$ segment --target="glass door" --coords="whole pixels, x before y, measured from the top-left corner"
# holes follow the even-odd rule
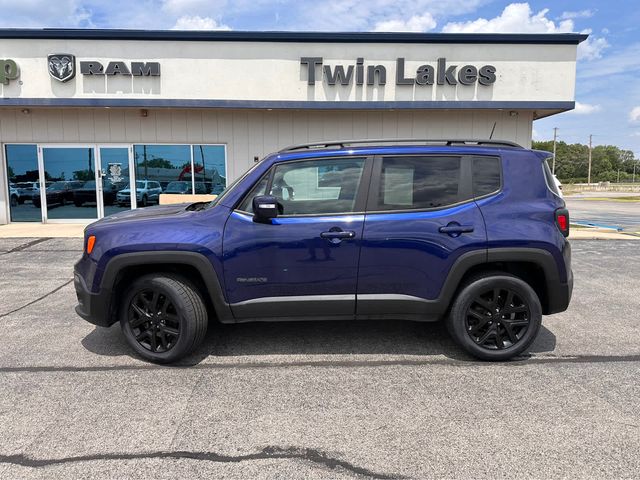
[[[97,147],[99,168],[98,195],[101,200],[98,206],[98,214],[100,218],[121,211],[136,207],[135,194],[132,198],[132,190],[130,187],[130,180],[132,149],[130,146],[122,145],[100,145]]]
[[[34,204],[42,205],[43,221],[86,222],[87,219],[97,219],[99,206],[98,185],[99,181],[95,146],[89,145],[85,146],[77,145],[44,145],[39,147],[40,177],[41,186],[39,199],[34,198]]]

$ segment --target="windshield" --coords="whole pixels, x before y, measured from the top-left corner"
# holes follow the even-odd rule
[[[56,182],[47,188],[50,190],[55,191],[64,190],[65,184],[65,182]]]
[[[145,188],[145,182],[143,181],[136,181],[136,188],[142,189]],[[130,185],[128,182],[123,189],[124,190],[128,190],[130,189]]]
[[[259,166],[261,162],[257,162],[250,169],[246,171],[244,175],[241,176],[234,181],[226,187],[224,189],[220,194],[205,207],[210,208],[216,205],[229,193],[233,190],[235,186],[252,172],[255,168]]]
[[[190,182],[185,182],[178,181],[174,182],[170,182],[167,187],[165,191],[173,191],[184,192],[190,189],[191,185]]]

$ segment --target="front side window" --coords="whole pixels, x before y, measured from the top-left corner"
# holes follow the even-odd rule
[[[440,208],[455,204],[466,199],[460,190],[461,157],[408,156],[406,157],[386,157],[382,159],[382,166],[377,198],[375,204],[371,206],[369,210],[394,210],[433,209]]]
[[[348,159],[319,159],[276,165],[271,184],[270,194],[276,196],[281,206],[281,215],[309,215],[349,213],[354,211],[357,193],[360,185],[365,159],[361,158],[350,158]]]

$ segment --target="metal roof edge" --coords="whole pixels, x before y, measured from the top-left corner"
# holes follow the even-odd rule
[[[200,31],[109,29],[73,29],[55,28],[33,29],[17,29],[5,28],[0,30],[0,39],[68,39],[93,40],[200,41],[268,42],[339,43],[427,43],[460,44],[478,43],[493,44],[571,44],[576,45],[587,39],[589,35],[576,33],[544,34],[494,33],[424,33],[402,32],[305,32],[283,31]]]

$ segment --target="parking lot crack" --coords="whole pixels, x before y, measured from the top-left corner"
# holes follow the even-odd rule
[[[42,243],[46,241],[51,240],[51,237],[42,237],[18,246],[9,250],[5,252],[0,253],[0,255],[5,255],[25,250],[35,245]]]
[[[0,314],[0,318],[2,318],[17,312],[34,304],[40,301],[57,292],[74,281],[71,279],[61,285],[28,303],[12,310],[8,312]]]
[[[388,479],[404,479],[409,478],[402,475],[377,472],[331,456],[321,450],[308,448],[268,446],[258,452],[244,455],[226,455],[214,452],[198,451],[164,451],[133,453],[110,453],[72,456],[59,458],[43,459],[33,458],[25,454],[7,455],[0,455],[0,463],[16,465],[32,468],[42,468],[51,466],[75,463],[97,461],[119,461],[149,459],[169,459],[205,461],[219,463],[239,463],[247,461],[253,461],[274,459],[293,460],[300,460],[314,465],[332,470],[342,469],[357,476],[383,480]]]

